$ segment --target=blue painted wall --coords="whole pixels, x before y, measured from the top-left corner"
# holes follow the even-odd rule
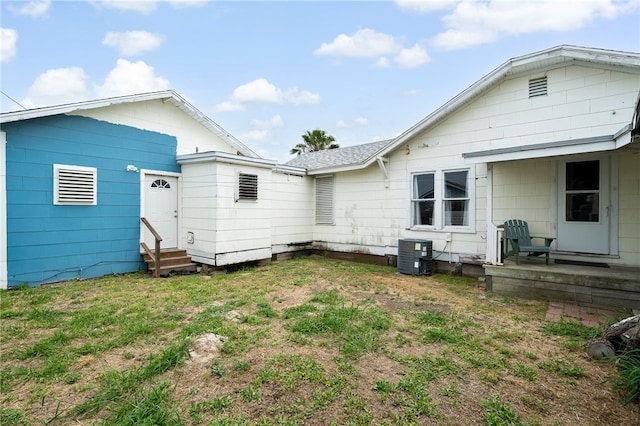
[[[1,129],[6,132],[7,189],[7,252],[8,286],[13,287],[27,283],[32,286],[44,283],[79,278],[88,278],[117,273],[131,272],[144,268],[139,249],[140,225],[140,173],[125,171],[128,164],[144,169],[179,172],[180,168],[176,162],[177,139],[172,136],[83,117],[58,115],[4,124]],[[97,206],[62,206],[53,204],[53,163],[97,168]]]

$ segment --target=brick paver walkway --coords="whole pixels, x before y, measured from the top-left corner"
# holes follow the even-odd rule
[[[569,320],[578,321],[587,326],[594,327],[598,327],[607,326],[615,315],[615,312],[611,310],[600,308],[580,306],[571,304],[556,302],[550,302],[547,310],[546,319],[552,321],[558,321],[562,318]]]

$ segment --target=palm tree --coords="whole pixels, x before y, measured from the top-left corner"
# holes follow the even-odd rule
[[[322,150],[339,148],[339,144],[335,143],[335,139],[333,136],[329,135],[323,130],[316,129],[312,131],[308,131],[301,136],[305,143],[300,143],[290,150],[290,154],[294,154],[299,155],[306,152],[313,152]]]

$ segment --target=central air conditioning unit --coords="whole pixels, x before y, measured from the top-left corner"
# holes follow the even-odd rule
[[[432,241],[413,239],[402,239],[398,241],[398,253],[397,264],[398,272],[411,275],[431,275],[432,258]]]

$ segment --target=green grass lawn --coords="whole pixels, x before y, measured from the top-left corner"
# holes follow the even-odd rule
[[[480,290],[476,280],[440,275],[430,277],[401,275],[393,268],[330,260],[314,256],[221,275],[193,275],[156,279],[141,273],[0,292],[0,424],[211,425],[401,425],[413,424],[477,425],[638,425],[640,410],[637,404],[624,404],[628,395],[616,384],[616,365],[588,360],[585,344],[602,331],[566,321],[552,323],[545,321],[546,303],[499,297]],[[203,336],[215,336],[217,344],[198,348],[193,345]]]

